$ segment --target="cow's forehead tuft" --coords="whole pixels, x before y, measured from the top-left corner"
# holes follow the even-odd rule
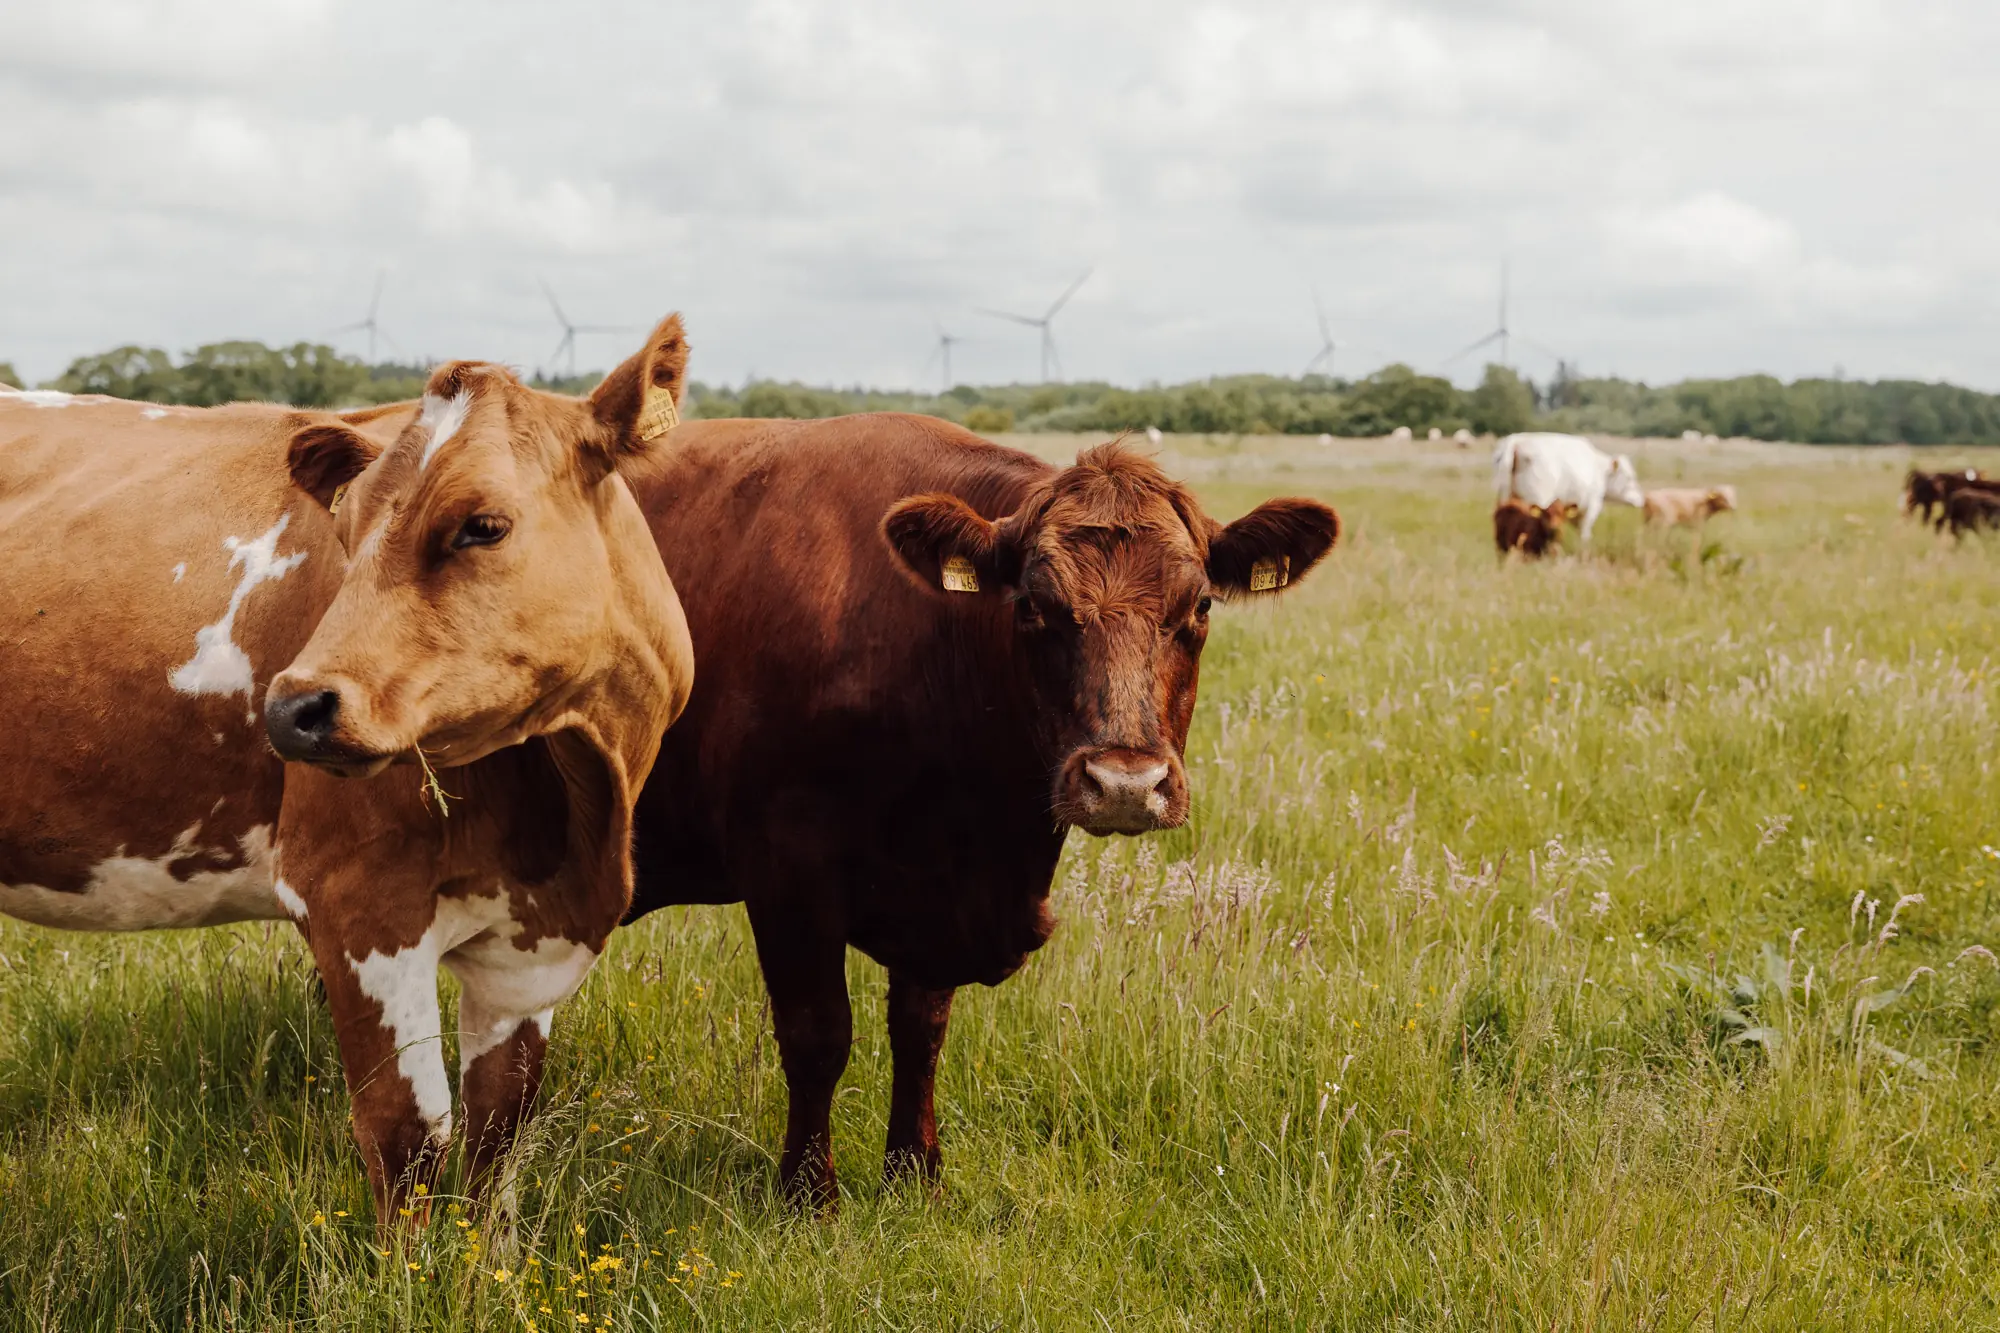
[[[1115,441],[1080,452],[1075,464],[1052,477],[1040,517],[1045,535],[1051,527],[1061,534],[1076,529],[1115,529],[1138,535],[1178,536],[1198,548],[1205,545],[1198,518],[1201,508],[1185,488],[1162,471],[1152,459]]]

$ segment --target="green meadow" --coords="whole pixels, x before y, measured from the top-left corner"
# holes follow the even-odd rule
[[[1058,935],[1005,986],[961,992],[939,1075],[943,1188],[879,1184],[889,1078],[881,969],[852,954],[857,1042],[834,1114],[843,1193],[837,1218],[794,1217],[775,1193],[785,1093],[742,909],[675,908],[622,933],[557,1024],[540,1115],[517,1161],[512,1219],[476,1212],[448,1193],[386,1242],[376,1231],[329,1026],[289,926],[90,938],[0,921],[0,1329],[1956,1329],[2000,1325],[2000,741],[1993,676],[2000,653],[2000,546],[1937,538],[1896,512],[1907,450],[1658,444],[1638,451],[1645,482],[1734,482],[1743,508],[1695,535],[1646,533],[1632,510],[1608,510],[1594,552],[1527,566],[1494,560],[1485,453],[1430,445],[1168,437],[1162,455],[1225,518],[1274,493],[1314,494],[1341,510],[1346,532],[1327,564],[1283,598],[1219,611],[1188,756],[1196,809],[1185,830],[1134,842],[1072,838],[1055,890]],[[1039,435],[1016,441],[1055,457],[1080,441]],[[1926,465],[1996,460],[1940,451]]]

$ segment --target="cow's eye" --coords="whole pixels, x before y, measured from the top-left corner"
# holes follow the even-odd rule
[[[488,514],[474,514],[466,519],[452,538],[451,547],[456,550],[472,546],[491,546],[503,540],[511,530],[511,522],[504,517]]]
[[[1205,595],[1197,602],[1195,610],[1197,617],[1205,617],[1209,614],[1212,603],[1211,597]]]

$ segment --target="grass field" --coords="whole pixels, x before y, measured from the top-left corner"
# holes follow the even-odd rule
[[[1197,808],[1188,829],[1139,842],[1073,839],[1056,891],[1063,928],[1014,981],[960,994],[939,1082],[944,1191],[877,1186],[889,1077],[879,968],[854,955],[857,1045],[835,1116],[845,1197],[835,1222],[790,1218],[773,1195],[785,1097],[741,909],[674,909],[624,933],[558,1022],[541,1118],[520,1166],[521,1215],[511,1236],[444,1204],[404,1247],[378,1250],[332,1041],[289,929],[250,927],[129,939],[69,936],[0,922],[0,1327],[9,1328],[1687,1329],[1962,1328],[2000,1325],[2000,1071],[2000,786],[1994,693],[2000,550],[1937,540],[1895,514],[1904,454],[1755,446],[1641,451],[1643,479],[1736,482],[1745,510],[1710,527],[1707,559],[1612,510],[1593,558],[1495,567],[1481,454],[1433,448],[1168,440],[1167,455],[1225,516],[1280,490],[1332,500],[1348,530],[1331,562],[1283,601],[1219,614],[1189,758]]]

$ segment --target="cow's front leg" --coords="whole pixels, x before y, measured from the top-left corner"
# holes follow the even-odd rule
[[[452,1130],[451,1099],[442,1050],[437,983],[437,957],[426,941],[388,952],[371,948],[357,958],[331,930],[320,928],[311,937],[341,1053],[352,1108],[353,1136],[361,1151],[374,1195],[379,1226],[391,1228],[417,1185],[429,1192],[444,1161]]]
[[[886,1183],[913,1171],[935,1182],[942,1166],[934,1106],[935,1071],[948,1026],[954,990],[925,988],[892,969],[887,1000],[887,1021],[893,1065],[893,1078],[883,1170]]]
[[[837,1183],[831,1148],[831,1109],[835,1090],[850,1055],[852,1018],[844,971],[845,940],[781,910],[761,911],[753,901],[749,913],[772,1008],[773,1024],[788,1088],[787,1131],[780,1166],[780,1186],[793,1205],[832,1212],[837,1205]]]
[[[1582,542],[1588,545],[1596,521],[1602,509],[1603,503],[1601,496],[1586,504],[1579,525],[1579,534]]]
[[[456,950],[444,960],[460,982],[459,1041],[466,1167],[470,1193],[479,1198],[491,1185],[496,1167],[513,1145],[539,1090],[554,1007],[575,992],[598,954],[596,946],[545,937],[534,951],[522,951],[496,936],[486,936]]]

